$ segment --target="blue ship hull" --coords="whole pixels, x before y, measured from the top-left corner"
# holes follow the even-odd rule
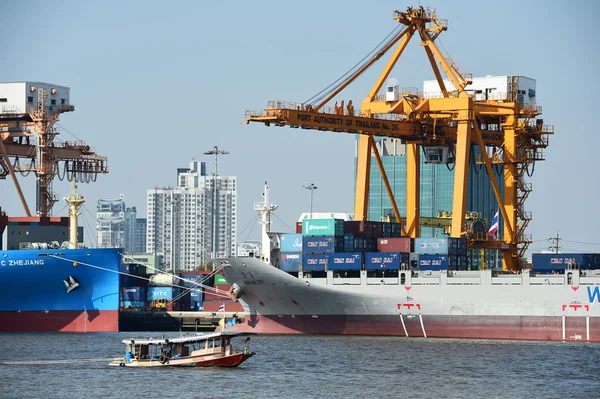
[[[118,332],[119,306],[119,268],[121,263],[120,248],[106,249],[63,249],[41,250],[18,250],[0,251],[0,331],[50,331],[73,332]]]

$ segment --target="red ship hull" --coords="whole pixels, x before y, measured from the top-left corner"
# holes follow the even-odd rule
[[[422,316],[421,320],[417,315],[409,318],[405,315],[401,321],[400,316],[311,316],[246,316],[244,322],[227,329],[242,332],[252,332],[260,334],[320,334],[396,336],[450,338],[562,341],[581,341],[600,342],[600,317],[564,317],[564,330],[562,316],[546,317],[524,316],[519,317],[501,316]]]
[[[74,311],[0,311],[0,332],[118,332],[119,322],[119,310],[83,311],[77,310]]]

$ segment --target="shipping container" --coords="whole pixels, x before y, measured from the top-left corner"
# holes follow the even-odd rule
[[[344,221],[344,233],[352,233],[356,237],[373,237],[378,238],[382,236],[383,232],[383,227],[382,222],[366,221]]]
[[[198,274],[182,273],[177,276],[178,277],[175,281],[177,285],[188,288],[197,287],[201,285],[208,285],[209,275],[203,274]],[[205,278],[208,281],[204,281]]]
[[[432,254],[447,255],[448,253],[448,238],[414,238],[414,252],[421,254],[432,255]]]
[[[594,253],[541,253],[534,253],[532,256],[532,270],[541,272],[548,271],[562,271],[568,268],[578,268],[583,270],[600,269],[600,254]]]
[[[448,270],[468,270],[467,256],[465,255],[448,255]]]
[[[170,274],[162,273],[158,273],[160,274],[155,274],[150,276],[149,279],[149,286],[164,287],[169,287],[173,286],[174,282],[174,276]]]
[[[344,243],[343,252],[364,252],[375,251],[377,247],[377,238],[371,237],[354,237],[352,233],[346,233],[344,236]]]
[[[467,238],[458,238],[448,237],[448,255],[454,255],[467,256]]]
[[[190,305],[190,311],[203,312],[204,310],[204,302],[191,302]]]
[[[215,274],[214,279],[214,285],[218,285],[227,284],[227,282],[223,276],[224,275],[219,274]]]
[[[132,275],[137,275],[137,265],[135,264],[126,263],[122,263],[119,268],[120,273],[124,273]]]
[[[141,278],[138,276],[132,276],[121,274],[119,277],[119,283],[121,287],[142,286],[148,286],[148,280],[143,278]]]
[[[121,290],[121,301],[147,301],[147,287],[123,287]]]
[[[280,251],[283,253],[293,253],[302,252],[303,249],[302,244],[303,246],[302,234],[281,234],[280,239]]]
[[[304,253],[303,256],[302,271],[322,271],[326,270],[328,264],[329,258],[329,254],[308,254]]]
[[[419,270],[431,270],[435,271],[444,270],[448,270],[448,255],[419,255]]]
[[[409,253],[391,252],[371,252],[365,254],[365,264],[366,270],[399,270],[401,266],[407,267],[409,259]]]
[[[120,303],[120,307],[123,308],[145,308],[146,306],[146,302],[144,301],[121,301]]]
[[[302,263],[303,257],[303,253],[281,253],[280,269],[287,272],[296,272],[300,270]]]
[[[399,252],[406,253],[413,252],[413,248],[412,246],[413,240],[409,237],[403,237],[399,238],[398,237],[394,238],[379,238],[377,241],[377,250],[380,252]]]
[[[225,312],[244,312],[243,308],[240,302],[234,302],[230,300],[224,300],[208,301],[208,300],[204,302],[204,312],[212,312],[219,313],[219,307],[224,304]]]
[[[180,293],[180,289],[171,287],[157,287],[153,286],[148,288],[148,301],[153,301],[159,299],[164,299],[171,300]]]
[[[203,302],[204,300],[204,291],[200,289],[190,289],[189,292],[189,301],[192,302]]]
[[[306,254],[308,253],[319,254],[325,253],[344,252],[344,236],[303,236],[302,245],[302,252]]]
[[[305,219],[303,222],[303,227],[302,234],[308,236],[342,236],[344,233],[344,221],[341,219],[332,219]]]
[[[328,270],[341,271],[361,270],[363,263],[363,256],[362,252],[357,252],[353,253],[333,253],[329,255],[328,266]]]

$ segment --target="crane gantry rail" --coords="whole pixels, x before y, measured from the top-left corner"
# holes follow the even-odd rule
[[[548,144],[548,135],[554,132],[553,127],[544,125],[542,119],[534,119],[541,114],[541,106],[521,103],[518,96],[518,76],[512,77],[506,98],[478,100],[464,89],[472,82],[472,77],[462,72],[450,58],[443,55],[435,42],[440,33],[447,30],[447,21],[438,18],[435,11],[409,7],[406,11],[394,11],[394,19],[405,27],[393,37],[356,71],[319,99],[318,103],[292,103],[272,101],[263,112],[246,111],[246,121],[278,126],[360,134],[358,150],[355,207],[355,220],[367,220],[370,169],[371,155],[376,159],[397,220],[404,220],[399,212],[373,137],[384,136],[397,138],[406,144],[407,179],[406,190],[406,225],[402,225],[403,235],[419,237],[420,193],[420,165],[421,147],[436,145],[455,145],[454,187],[451,232],[452,237],[466,236],[465,221],[468,175],[471,145],[476,143],[482,151],[477,161],[485,165],[488,176],[494,176],[492,164],[503,164],[504,197],[502,197],[495,178],[489,178],[503,218],[503,236],[501,240],[476,239],[469,242],[470,247],[501,249],[503,254],[503,269],[520,269],[522,257],[532,239],[524,233],[532,215],[524,210],[524,202],[532,187],[524,181],[532,162],[544,159],[543,150]],[[419,37],[441,91],[439,97],[426,96],[413,89],[402,89],[398,100],[389,101],[379,92],[411,39],[415,34]],[[360,110],[355,110],[351,101],[330,107],[325,105],[395,45],[395,50],[371,90],[361,104]],[[442,71],[452,84],[452,88],[446,86]],[[490,159],[488,147],[496,148]]]

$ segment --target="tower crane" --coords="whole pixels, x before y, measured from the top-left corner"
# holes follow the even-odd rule
[[[553,126],[545,126],[542,119],[534,119],[543,112],[538,104],[525,104],[519,101],[518,77],[511,77],[506,97],[495,100],[478,100],[464,89],[472,82],[472,76],[462,72],[454,61],[442,53],[435,42],[438,36],[447,29],[447,21],[438,17],[436,12],[422,7],[410,7],[405,11],[394,11],[393,19],[400,24],[395,33],[377,49],[374,55],[333,85],[305,103],[271,101],[264,111],[245,111],[246,123],[256,122],[277,126],[359,134],[355,205],[355,220],[367,220],[371,160],[372,154],[377,163],[397,220],[402,221],[373,136],[395,137],[406,144],[407,171],[406,182],[406,223],[402,225],[403,236],[419,237],[420,193],[420,159],[422,147],[455,145],[454,186],[450,233],[451,237],[462,237],[467,235],[465,224],[468,175],[471,143],[480,147],[482,153],[477,162],[485,165],[488,176],[494,176],[492,164],[503,164],[504,197],[494,178],[489,178],[503,218],[504,227],[502,240],[471,239],[468,247],[502,249],[504,270],[520,269],[521,259],[531,240],[524,232],[532,216],[522,208],[532,186],[525,182],[525,174],[530,174],[530,167],[536,160],[544,160],[543,150],[548,144],[548,135],[554,132]],[[439,96],[425,95],[414,89],[401,89],[399,98],[391,101],[379,92],[410,40],[415,36],[420,40],[441,91]],[[357,111],[352,103],[330,106],[329,102],[395,45],[391,57]],[[488,147],[499,149],[488,156]],[[443,75],[451,82],[446,85]]]
[[[25,110],[4,108],[0,114],[0,180],[10,175],[16,188],[26,215],[32,216],[17,178],[17,172],[25,176],[32,172],[37,176],[37,216],[42,217],[50,216],[53,205],[58,201],[58,196],[51,190],[54,177],[82,182],[96,181],[97,174],[108,173],[107,158],[94,153],[87,144],[80,141],[58,143],[54,141],[60,130],[54,126],[62,113],[75,111],[72,104],[47,105],[47,89],[42,87],[37,88],[31,87],[32,91],[37,91],[37,104]],[[61,162],[63,167],[61,172]]]

